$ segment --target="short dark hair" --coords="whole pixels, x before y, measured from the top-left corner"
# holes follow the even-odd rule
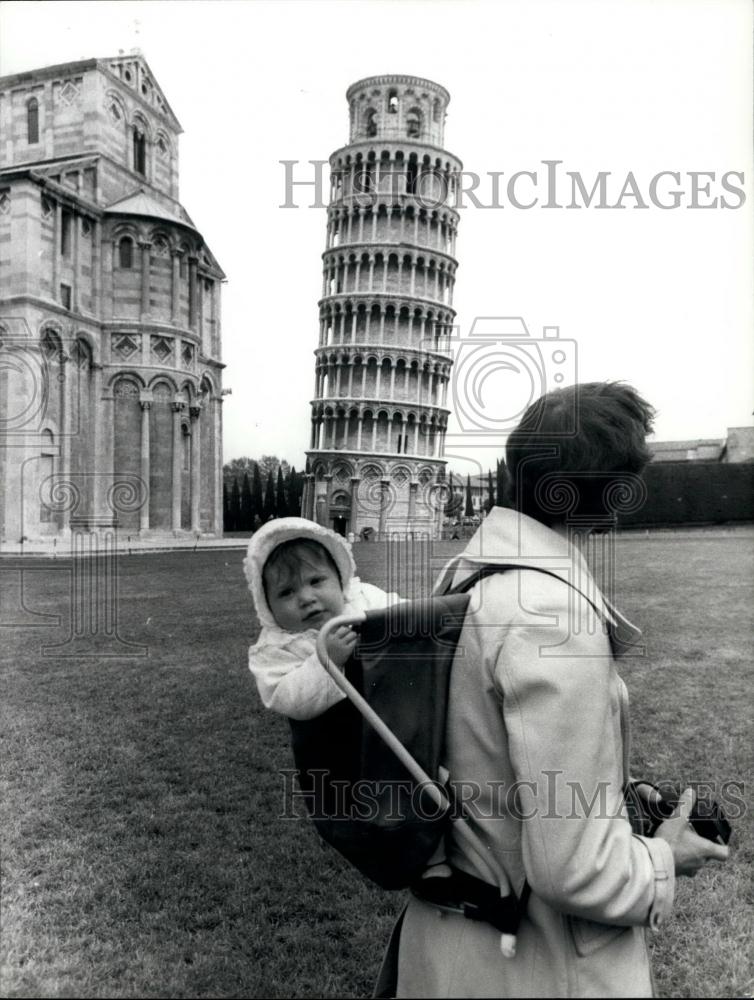
[[[529,407],[506,443],[506,462],[510,476],[510,501],[515,508],[549,526],[570,517],[603,519],[615,513],[611,503],[616,486],[632,489],[631,477],[638,477],[652,456],[644,439],[651,430],[655,411],[630,385],[622,382],[592,382],[572,386],[547,393]]]
[[[315,540],[307,538],[293,538],[279,544],[273,549],[265,562],[262,572],[262,579],[265,595],[269,601],[267,589],[267,574],[270,569],[280,574],[287,573],[293,577],[299,572],[302,563],[319,566],[325,563],[334,571],[342,587],[342,580],[337,566],[332,556],[325,546]]]

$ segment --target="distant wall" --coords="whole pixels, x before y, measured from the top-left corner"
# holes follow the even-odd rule
[[[647,500],[641,509],[621,517],[621,526],[668,525],[690,523],[717,523],[754,520],[754,463],[730,464],[713,462],[677,463],[652,462],[645,470],[643,476],[647,489]]]

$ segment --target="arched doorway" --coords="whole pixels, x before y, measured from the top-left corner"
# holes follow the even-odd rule
[[[334,493],[330,505],[330,516],[332,529],[339,534],[345,537],[349,531],[350,509],[350,496],[345,490],[341,490]]]

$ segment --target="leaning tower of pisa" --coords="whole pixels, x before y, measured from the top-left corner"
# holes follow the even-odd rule
[[[381,537],[392,532],[423,532],[434,536],[440,527],[446,406],[450,369],[449,341],[455,315],[452,304],[456,268],[455,247],[459,216],[455,208],[460,161],[443,149],[444,122],[450,94],[440,85],[415,76],[392,75],[364,78],[346,91],[350,114],[350,143],[330,155],[331,184],[315,372],[308,468],[302,514],[344,534],[370,529]]]

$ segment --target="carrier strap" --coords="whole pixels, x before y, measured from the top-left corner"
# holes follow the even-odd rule
[[[417,898],[446,910],[463,914],[468,919],[489,923],[502,933],[516,935],[521,919],[525,912],[530,892],[528,882],[524,883],[520,898],[512,894],[501,898],[499,888],[456,868],[451,868],[451,876],[420,878],[412,884],[411,891]]]
[[[448,591],[448,593],[464,593],[470,590],[483,579],[510,570],[524,570],[538,572],[552,577],[569,587],[588,600],[600,618],[605,618],[605,611],[601,609],[585,594],[576,585],[559,574],[547,569],[528,564],[512,563],[490,563],[473,572],[469,577]]]

